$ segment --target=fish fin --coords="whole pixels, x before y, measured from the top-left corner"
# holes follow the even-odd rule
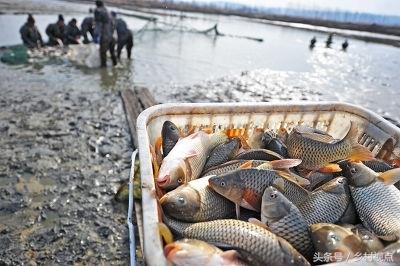
[[[250,223],[261,227],[265,229],[269,230],[268,226],[267,225],[263,223],[259,220],[255,218],[249,218],[248,221]]]
[[[234,250],[229,250],[222,252],[222,254],[220,256],[229,263],[236,260],[240,258],[240,255],[238,251]],[[227,266],[230,264],[222,264],[225,266],[225,265]]]
[[[370,151],[365,147],[360,144],[356,143],[356,144],[352,146],[352,152],[349,158],[347,158],[351,161],[368,161],[374,159],[374,157],[371,151]]]
[[[392,169],[379,174],[378,176],[378,180],[387,185],[392,185],[397,182],[400,181],[400,168],[394,168],[396,169]]]
[[[259,212],[260,212],[261,202],[261,196],[257,194],[254,190],[250,189],[245,189],[243,193],[241,203],[240,201],[240,206],[244,207],[244,208]]]
[[[186,184],[191,180],[192,176],[193,172],[192,174],[192,169],[190,164],[188,160],[188,159],[187,157],[184,161],[185,165],[184,174],[185,176],[184,177],[183,184]]]
[[[306,186],[310,184],[310,181],[307,179],[293,173],[289,171],[285,170],[275,170],[275,171],[278,175],[291,181],[296,183],[301,186]]]
[[[302,136],[303,137],[314,140],[319,142],[330,143],[334,142],[336,140],[332,137],[333,136],[320,134],[318,133],[307,132],[304,132],[300,133]]]
[[[185,155],[185,159],[188,159],[196,156],[199,154],[194,150],[189,150]]]
[[[214,133],[213,132],[213,128],[211,127],[205,127],[207,128],[203,128],[202,131],[208,134]]]
[[[173,243],[173,236],[169,228],[163,223],[158,223],[158,229],[161,237],[164,241],[166,245],[167,244]]]
[[[247,161],[239,166],[239,169],[247,169],[252,168],[253,162],[253,160],[248,160],[250,161]]]
[[[399,168],[400,166],[400,159],[394,159],[391,161],[391,165],[396,168]]]
[[[320,172],[323,173],[331,173],[340,172],[342,171],[341,167],[337,164],[333,163],[330,163],[328,164],[323,167],[317,170]],[[310,172],[311,175],[314,172]]]
[[[251,148],[247,141],[245,137],[241,135],[241,136],[236,137],[239,138],[241,146],[242,147],[244,148],[242,149],[251,149]]]
[[[268,167],[271,167],[266,169],[288,169],[299,165],[303,161],[300,159],[279,159],[281,160],[276,160],[268,162],[263,164],[258,167],[259,169],[263,169],[262,166],[264,165],[268,165]]]
[[[278,178],[274,180],[272,184],[274,187],[281,191],[285,191],[284,190],[285,187],[283,178]]]
[[[236,217],[239,221],[240,219],[240,205],[236,203],[235,206]]]
[[[377,237],[385,241],[390,242],[394,241],[400,238],[397,235],[393,234],[394,235],[379,236],[377,234]]]
[[[154,145],[156,153],[159,153],[157,152],[161,151],[162,143],[162,137],[158,137],[156,140]]]
[[[152,158],[151,158],[153,169],[154,178],[157,178],[159,173],[159,169],[160,167],[157,161],[157,157],[154,147],[151,145],[149,145],[149,147]]]

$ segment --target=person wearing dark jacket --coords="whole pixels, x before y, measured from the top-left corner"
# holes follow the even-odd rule
[[[96,38],[94,32],[94,18],[92,17],[88,17],[84,18],[81,24],[81,33],[83,37],[83,43],[86,44],[90,43],[89,39],[88,38],[88,33],[91,35],[93,42],[96,42]]]
[[[121,53],[122,50],[125,45],[126,47],[128,59],[131,59],[131,52],[133,45],[133,36],[132,32],[128,29],[126,22],[122,19],[121,18],[117,18],[117,14],[115,12],[111,12],[112,17],[113,17],[118,40],[117,41],[117,58],[120,59]]]
[[[63,45],[65,25],[64,23],[64,19],[62,15],[59,15],[58,17],[58,21],[55,23],[49,24],[46,29],[46,34],[48,35],[49,39],[48,45],[53,46],[59,45]]]
[[[103,2],[99,0],[96,0],[96,8],[94,14],[96,31],[99,35],[100,43],[100,51],[101,67],[106,67],[106,62],[107,58],[106,55],[108,50],[111,55],[112,61],[114,66],[118,63],[115,54],[115,40],[113,36],[114,28],[113,22],[108,11],[104,6]]]
[[[38,29],[35,24],[35,20],[31,14],[29,14],[28,17],[27,22],[20,28],[20,32],[22,40],[25,46],[29,48],[39,48],[43,45],[43,41],[40,33]]]
[[[74,17],[68,24],[65,28],[65,36],[64,43],[68,45],[69,44],[79,44],[79,40],[81,35],[81,33],[78,27],[77,26],[77,21]]]

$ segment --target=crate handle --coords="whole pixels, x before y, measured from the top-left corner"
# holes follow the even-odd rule
[[[135,238],[134,227],[132,222],[133,202],[134,202],[133,197],[134,183],[135,165],[135,161],[138,150],[136,148],[136,150],[132,152],[131,159],[131,166],[129,180],[129,197],[128,214],[127,221],[129,233],[129,240],[130,262],[130,266],[135,266],[136,264],[136,257]]]

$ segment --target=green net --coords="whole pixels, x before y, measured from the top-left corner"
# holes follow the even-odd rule
[[[0,59],[3,63],[15,65],[22,64],[24,64],[28,62],[28,51],[26,47],[22,45],[16,45],[18,46],[13,46],[6,49],[2,54]]]

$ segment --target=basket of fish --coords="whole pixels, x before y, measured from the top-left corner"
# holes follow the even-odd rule
[[[318,102],[314,103],[249,103],[165,104],[152,107],[142,112],[137,121],[141,176],[144,244],[144,257],[147,265],[309,265],[333,263],[390,263],[399,264],[400,242],[400,170],[399,166],[400,150],[400,129],[370,111],[354,105],[334,102]]]

